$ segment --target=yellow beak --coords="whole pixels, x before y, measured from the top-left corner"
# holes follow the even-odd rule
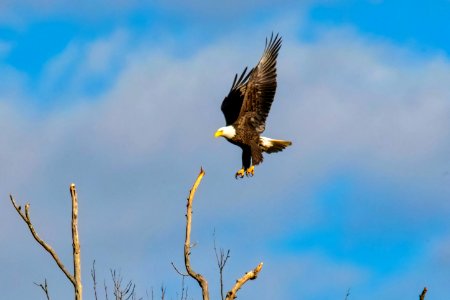
[[[222,130],[217,130],[219,131],[216,131],[214,135],[215,137],[216,138],[222,136],[223,132]]]

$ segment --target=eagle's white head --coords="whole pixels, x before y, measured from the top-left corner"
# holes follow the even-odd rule
[[[236,135],[236,131],[234,127],[231,124],[230,126],[222,127],[218,129],[215,133],[215,136],[216,138],[222,136],[226,138],[231,139]]]

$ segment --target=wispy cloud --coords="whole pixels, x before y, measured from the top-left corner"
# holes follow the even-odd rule
[[[11,44],[7,42],[0,40],[0,57],[4,56],[5,55],[9,52],[11,48]]]
[[[126,53],[130,50],[128,44],[130,40],[127,33],[123,30],[119,30],[114,32],[109,36],[100,39],[90,43],[75,40],[68,44],[64,51],[48,62],[43,71],[39,82],[40,90],[44,95],[65,95],[64,98],[79,97],[83,93],[87,95],[99,93],[106,89],[107,86],[111,84],[122,67],[126,62]]]

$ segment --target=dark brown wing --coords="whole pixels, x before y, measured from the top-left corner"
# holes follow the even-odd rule
[[[221,106],[221,109],[225,117],[226,123],[227,126],[233,124],[237,119],[241,110],[242,105],[244,98],[245,89],[245,85],[251,73],[246,74],[248,68],[245,68],[238,80],[238,74],[236,74],[231,88],[229,94],[224,99]]]
[[[274,38],[273,34],[268,42],[266,38],[266,45],[262,56],[258,64],[251,72],[245,90],[244,99],[239,116],[239,118],[250,118],[250,122],[259,133],[263,132],[265,128],[265,122],[270,110],[275,94],[277,85],[276,78],[276,61],[282,40],[278,33]]]

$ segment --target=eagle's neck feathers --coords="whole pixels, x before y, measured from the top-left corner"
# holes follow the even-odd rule
[[[221,132],[221,136],[225,137],[226,138],[231,139],[235,137],[236,135],[236,129],[231,125],[229,126],[223,127],[218,130],[218,132]]]

